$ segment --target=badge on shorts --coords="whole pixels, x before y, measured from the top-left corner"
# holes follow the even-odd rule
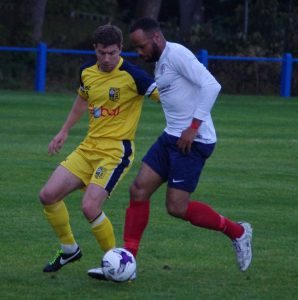
[[[96,170],[95,174],[95,178],[98,179],[100,179],[104,177],[106,170],[105,168],[101,167],[100,167]]]

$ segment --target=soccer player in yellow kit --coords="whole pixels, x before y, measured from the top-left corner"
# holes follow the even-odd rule
[[[82,210],[86,218],[90,223],[93,233],[104,253],[115,246],[115,238],[112,224],[101,208],[117,184],[130,169],[134,156],[134,138],[140,115],[144,96],[148,96],[153,100],[159,100],[159,96],[154,80],[143,70],[125,60],[120,56],[123,39],[121,30],[117,27],[112,25],[98,26],[94,34],[94,46],[96,57],[95,61],[82,66],[80,74],[80,87],[72,108],[62,128],[49,144],[48,150],[50,154],[55,154],[60,150],[67,138],[69,131],[80,119],[87,110],[89,111],[89,129],[86,137],[81,143],[56,169],[40,192],[40,200],[44,208],[44,213],[60,242],[61,246],[54,258],[44,267],[43,272],[55,272],[68,263],[81,259],[82,253],[75,239],[70,226],[68,210],[63,199],[74,190],[85,189],[82,201]]]

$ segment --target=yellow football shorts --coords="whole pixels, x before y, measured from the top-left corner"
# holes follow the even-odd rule
[[[134,158],[134,142],[127,140],[119,141],[108,139],[98,139],[96,141],[87,137],[61,164],[73,174],[80,178],[86,186],[91,183],[101,186],[110,194],[117,184],[130,169]]]

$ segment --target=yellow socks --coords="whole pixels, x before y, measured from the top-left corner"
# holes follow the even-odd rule
[[[49,205],[44,205],[44,212],[47,219],[59,239],[61,244],[65,250],[70,250],[64,252],[73,252],[73,248],[78,248],[72,232],[69,221],[69,215],[67,209],[63,200],[56,203]],[[92,227],[92,231],[102,250],[105,252],[115,247],[115,238],[114,234],[113,227],[110,221],[103,212],[96,218],[96,219],[90,222]],[[69,249],[67,248],[72,247]]]
[[[50,205],[45,205],[44,208],[44,212],[47,219],[51,225],[59,240],[61,244],[70,245],[72,245],[76,243],[72,233],[69,221],[69,215],[67,209],[63,200]]]
[[[103,212],[96,218],[96,219],[90,222],[92,227],[92,231],[102,250],[105,252],[115,247],[115,238],[112,224],[110,221]]]

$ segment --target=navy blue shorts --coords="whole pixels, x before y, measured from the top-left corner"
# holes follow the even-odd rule
[[[164,132],[151,147],[143,158],[143,162],[149,165],[156,173],[160,175],[163,180],[168,182],[168,186],[174,188],[186,191],[191,193],[195,190],[199,180],[200,175],[206,160],[213,152],[215,144],[206,144],[195,142],[192,145],[190,153],[184,154],[178,148],[176,144],[178,139],[179,138],[171,135]]]

